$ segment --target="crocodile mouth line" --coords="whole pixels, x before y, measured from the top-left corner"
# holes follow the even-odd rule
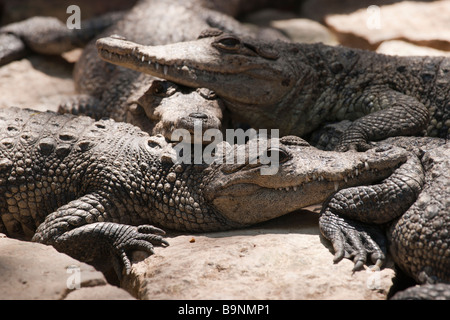
[[[380,177],[380,180],[384,179],[403,163],[400,162],[395,166],[391,168],[381,169],[372,169],[367,162],[362,162],[353,170],[348,172],[329,175],[322,175],[318,173],[311,173],[305,176],[300,183],[279,187],[275,187],[249,182],[238,182],[235,184],[247,184],[252,185],[256,188],[267,190],[273,190],[285,192],[294,192],[301,191],[307,184],[332,184],[336,192],[341,188],[350,186],[360,181],[359,177],[362,175],[366,175],[372,181],[373,179],[369,176],[376,177]],[[234,183],[227,187],[233,187]]]
[[[103,47],[98,49],[100,57],[109,62],[127,67],[130,67],[130,63],[134,68],[139,69],[145,72],[152,68],[157,73],[167,76],[169,72],[175,72],[180,75],[183,74],[196,81],[198,75],[200,74],[209,76],[220,75],[225,75],[232,74],[229,72],[224,72],[216,70],[204,69],[197,67],[188,66],[181,61],[177,63],[164,61],[163,59],[158,59],[155,57],[150,57],[135,47],[131,51],[123,53],[119,53]]]

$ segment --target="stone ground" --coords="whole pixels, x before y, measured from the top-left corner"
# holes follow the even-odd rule
[[[122,285],[132,296],[122,289],[107,284],[103,276],[91,267],[55,251],[52,247],[0,237],[0,299],[129,299],[133,297],[140,299],[359,299],[372,300],[385,299],[392,284],[394,270],[390,259],[381,271],[367,269],[353,273],[351,261],[345,260],[333,265],[330,244],[321,238],[318,228],[318,214],[314,211],[300,211],[248,229],[206,234],[169,234],[167,238],[171,245],[166,248],[155,248],[156,254],[134,264],[131,275],[124,278]],[[369,48],[385,54],[414,55],[450,55],[450,1],[400,2],[391,0],[349,1],[336,2],[331,0],[304,0],[299,13],[264,10],[244,17],[245,22],[280,29],[295,41],[304,42],[320,41],[333,45],[341,43],[353,47]],[[71,71],[79,53],[75,51],[60,57],[44,57],[33,55],[0,68],[0,107],[19,106],[42,110],[56,110],[58,102],[75,92]],[[4,0],[3,22],[7,13],[20,17],[33,14],[16,12],[14,1]],[[80,270],[80,289],[67,289],[76,274],[70,270]],[[378,5],[369,11],[370,5]],[[78,269],[68,268],[74,264]]]
[[[92,266],[78,261],[64,254],[57,252],[54,247],[8,238],[0,233],[0,300],[9,299],[49,300],[108,299],[135,299],[124,290],[107,283],[102,273],[95,270]]]
[[[202,234],[179,235],[167,238],[171,246],[164,248],[156,248],[155,255],[133,265],[132,274],[122,282],[122,286],[139,299],[254,299],[258,300],[289,299],[363,299],[374,300],[385,299],[390,287],[394,273],[391,261],[382,271],[367,269],[352,273],[353,262],[346,260],[334,265],[329,245],[318,233],[318,213],[302,210],[248,229]]]

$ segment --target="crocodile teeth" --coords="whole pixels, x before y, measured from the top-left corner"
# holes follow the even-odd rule
[[[347,176],[344,176],[344,180],[346,184],[348,181],[348,180]]]
[[[151,65],[151,60],[149,60],[148,63],[148,65]]]
[[[285,187],[285,190],[288,191],[291,189],[289,187]]]
[[[366,162],[364,164],[366,170],[369,170],[369,164],[370,163]]]
[[[142,62],[146,61],[145,60],[144,54],[141,59]]]
[[[159,69],[159,65],[156,61],[155,63],[155,67],[157,71]]]
[[[294,186],[293,189],[295,191],[297,191],[297,186]]]
[[[168,66],[165,65],[163,69],[164,75],[167,75],[168,70]]]
[[[334,183],[334,190],[337,191],[338,191],[339,185],[339,184],[336,180]]]

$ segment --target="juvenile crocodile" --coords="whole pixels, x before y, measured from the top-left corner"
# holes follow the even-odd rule
[[[324,122],[333,122],[346,119],[355,120],[339,142],[336,150],[345,151],[351,149],[366,150],[369,146],[366,142],[399,135],[417,135],[426,130],[427,135],[448,138],[450,123],[450,59],[443,57],[405,57],[389,56],[363,50],[317,44],[303,44],[284,42],[264,42],[224,33],[213,37],[207,37],[194,41],[158,46],[147,46],[128,41],[107,38],[99,39],[97,45],[100,56],[107,61],[191,87],[206,87],[217,92],[233,115],[245,121],[254,128],[279,128],[281,136],[290,134],[304,136],[316,129]]]
[[[74,258],[90,263],[102,271],[113,265],[119,276],[124,266],[126,271],[130,271],[129,250],[152,251],[152,244],[168,245],[160,236],[162,230],[146,224],[174,230],[195,231],[211,231],[242,227],[271,219],[306,206],[321,202],[338,189],[372,182],[387,177],[395,168],[406,160],[407,152],[401,148],[342,154],[317,150],[298,137],[264,140],[266,147],[258,143],[264,139],[250,140],[245,160],[242,164],[214,162],[210,164],[191,164],[174,162],[174,148],[161,135],[151,136],[132,125],[104,119],[97,121],[89,117],[66,115],[15,108],[0,109],[0,231],[10,236],[27,239],[51,245]],[[261,161],[249,161],[270,153],[278,167],[277,173],[263,176],[259,170],[265,166]],[[260,148],[256,154],[248,154],[252,143]],[[245,149],[246,145],[234,145],[229,152]]]
[[[222,102],[209,90],[203,89],[198,90],[160,81],[154,77],[106,63],[99,58],[95,46],[95,41],[87,45],[75,66],[74,75],[76,89],[79,94],[61,105],[59,112],[88,115],[98,119],[105,117],[134,124],[144,130],[154,134],[162,134],[170,140],[172,130],[179,128],[191,130],[196,122],[201,123],[203,130],[220,128],[224,120]],[[2,28],[0,33],[8,37],[16,37],[16,41],[21,42],[36,52],[56,54],[64,52],[76,45],[81,45],[107,26],[112,25],[102,32],[102,36],[117,34],[128,39],[149,45],[156,45],[197,39],[202,31],[213,26],[240,34],[256,34],[252,30],[219,10],[236,15],[253,8],[265,7],[271,3],[267,0],[237,1],[175,0],[141,0],[128,12],[114,15],[114,20],[111,19],[111,14],[107,15],[105,21],[101,18],[86,22],[82,29],[71,32],[63,23],[54,18],[37,17]]]
[[[361,268],[369,255],[378,267],[382,265],[385,255],[386,244],[383,240],[383,232],[387,233],[389,251],[398,267],[419,284],[427,284],[423,287],[414,287],[393,297],[396,298],[446,298],[450,300],[450,144],[443,139],[424,137],[420,138],[406,137],[389,138],[384,143],[417,148],[419,157],[412,153],[408,161],[389,177],[377,185],[348,188],[338,192],[324,205],[319,222],[322,234],[331,241],[336,252],[334,260],[339,262],[344,256],[354,260],[356,269]]]

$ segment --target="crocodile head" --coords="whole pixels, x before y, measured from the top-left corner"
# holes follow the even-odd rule
[[[145,131],[154,135],[161,134],[171,142],[174,131],[181,129],[188,132],[195,143],[207,143],[204,141],[194,141],[199,135],[194,134],[197,129],[202,135],[205,131],[210,129],[221,130],[224,109],[223,102],[218,98],[214,92],[206,88],[194,89],[182,86],[168,81],[145,77],[138,82],[148,84],[139,86],[128,99],[128,105],[127,122],[138,126]]]
[[[245,41],[231,34],[220,34],[216,36],[206,36],[193,41],[157,46],[146,46],[113,37],[102,38],[97,41],[97,47],[100,57],[106,61],[178,83],[186,86],[198,88],[205,87],[215,91],[223,99],[237,103],[246,104],[258,104],[271,105],[279,101],[292,90],[294,84],[299,78],[295,73],[294,68],[289,68],[288,55],[279,54],[276,47],[277,43],[252,43],[251,39]]]
[[[240,148],[247,148],[245,160],[240,164],[227,164],[224,159],[223,164],[212,164],[203,173],[204,197],[219,213],[229,221],[239,224],[248,225],[268,220],[308,206],[322,203],[337,190],[347,187],[374,183],[388,177],[397,167],[407,159],[407,153],[404,149],[395,147],[372,149],[363,153],[350,152],[341,153],[316,149],[300,138],[292,136],[288,136],[280,139],[273,138],[268,140],[253,139],[244,145],[234,145],[224,152],[224,157],[232,151],[236,154]],[[273,174],[262,174],[261,168],[268,166],[267,161],[264,165],[259,160],[263,155],[272,159],[277,168]],[[252,155],[250,151],[257,144],[259,150]]]

